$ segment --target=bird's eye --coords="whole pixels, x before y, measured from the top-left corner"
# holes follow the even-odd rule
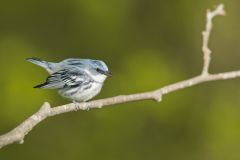
[[[97,73],[98,72],[100,72],[102,71],[98,68],[96,68]]]
[[[96,68],[96,71],[101,74],[105,74],[105,73],[102,69],[98,68]]]
[[[101,74],[104,74],[104,71],[99,68],[96,68],[96,71]]]

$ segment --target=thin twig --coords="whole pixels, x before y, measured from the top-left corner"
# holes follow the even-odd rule
[[[162,99],[162,96],[172,92],[196,85],[205,82],[220,80],[232,79],[240,77],[240,71],[234,71],[215,74],[209,74],[208,70],[209,70],[210,61],[211,57],[211,52],[208,46],[209,39],[212,28],[212,22],[213,18],[219,15],[224,15],[225,13],[223,4],[221,4],[213,11],[207,11],[206,24],[206,28],[203,32],[203,44],[202,48],[204,60],[202,71],[200,75],[189,79],[165,86],[156,90],[147,92],[127,95],[123,95],[114,97],[97,100],[95,100],[88,102],[76,104],[72,103],[64,105],[51,108],[49,103],[45,102],[40,109],[40,110],[27,119],[18,126],[12,130],[5,134],[0,136],[0,148],[13,143],[18,143],[22,144],[24,141],[24,137],[39,123],[48,117],[54,116],[60,114],[80,110],[87,110],[95,108],[103,108],[101,107],[117,104],[135,101],[146,100],[150,99],[155,100],[159,103]]]
[[[208,46],[209,44],[209,40],[211,32],[213,25],[212,21],[214,17],[218,16],[222,16],[225,15],[224,6],[225,5],[221,4],[217,6],[217,7],[214,11],[210,11],[208,8],[206,15],[206,24],[205,29],[202,33],[203,39],[203,44],[202,49],[204,62],[203,67],[202,74],[209,74],[209,67],[211,59],[211,51]]]

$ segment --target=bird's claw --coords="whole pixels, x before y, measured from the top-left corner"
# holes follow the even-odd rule
[[[90,109],[90,108],[87,104],[86,102],[80,103],[82,104],[81,106],[78,102],[74,101],[73,102],[75,111],[78,111],[79,109],[89,111]]]

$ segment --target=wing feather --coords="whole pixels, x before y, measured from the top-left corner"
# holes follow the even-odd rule
[[[55,89],[59,89],[67,87],[72,88],[72,87],[76,87],[81,84],[88,79],[88,77],[86,73],[82,70],[78,68],[67,68],[54,73],[50,75],[47,79],[45,83],[36,86],[33,88],[40,88]]]

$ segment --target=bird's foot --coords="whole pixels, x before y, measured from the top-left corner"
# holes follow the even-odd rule
[[[74,110],[77,111],[80,109],[79,104],[78,102],[74,101],[73,102],[74,106]]]
[[[76,111],[81,110],[79,109],[89,111],[90,109],[90,108],[87,103],[88,102],[81,102],[81,105],[79,102],[73,101],[75,110]]]
[[[87,102],[82,102],[83,106],[82,104],[82,110],[84,110],[89,111],[90,109],[90,108]]]

